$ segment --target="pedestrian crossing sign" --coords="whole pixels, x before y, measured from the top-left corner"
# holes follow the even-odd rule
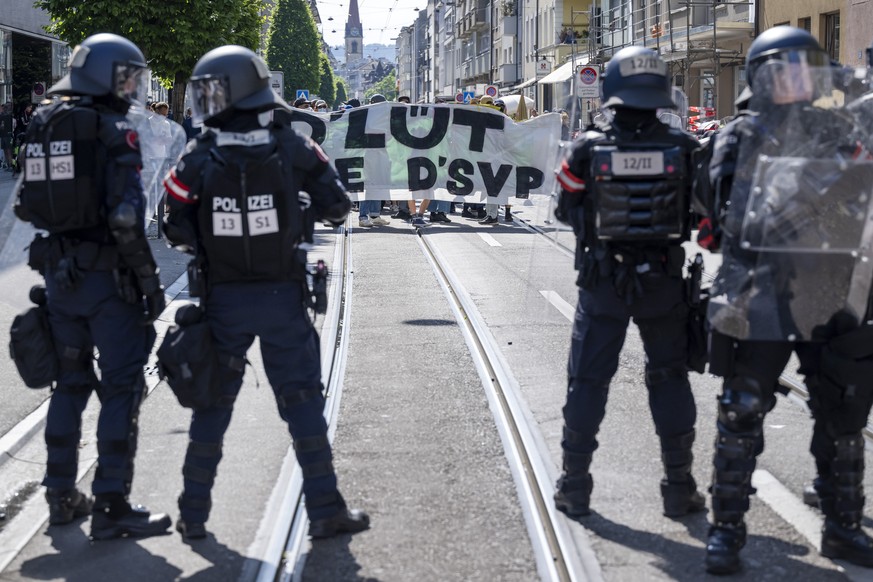
[[[464,103],[469,104],[474,97],[475,95],[476,94],[472,91],[464,91],[463,94]]]
[[[301,98],[301,97],[307,100],[309,100],[309,91],[304,89],[299,89],[297,90],[296,91],[296,98]]]

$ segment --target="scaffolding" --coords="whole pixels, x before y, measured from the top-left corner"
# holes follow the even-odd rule
[[[720,47],[719,34],[727,32],[754,33],[755,16],[754,12],[755,2],[748,0],[625,0],[610,4],[608,8],[592,5],[590,9],[588,39],[588,62],[602,67],[616,51],[628,46],[643,45],[654,49],[667,61],[673,83],[687,95],[696,90],[702,90],[704,83],[711,85],[706,103],[700,103],[700,107],[717,110],[720,90],[720,78],[724,69],[744,64],[744,52],[742,44],[736,48]],[[700,67],[705,63],[712,65],[707,69]],[[744,28],[737,24],[751,24]],[[677,33],[677,24],[683,33]]]

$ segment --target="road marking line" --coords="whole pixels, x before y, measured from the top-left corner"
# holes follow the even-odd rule
[[[752,484],[757,490],[757,496],[769,506],[810,542],[812,546],[818,548],[820,544],[821,530],[823,519],[820,514],[804,504],[802,500],[789,490],[770,473],[766,470],[756,469],[752,476]]]
[[[477,233],[487,244],[493,247],[497,247],[502,246],[500,243],[489,234],[485,233]]]
[[[547,300],[563,315],[571,322],[573,322],[575,317],[575,307],[566,302],[558,293],[550,290],[540,290],[539,293]]]

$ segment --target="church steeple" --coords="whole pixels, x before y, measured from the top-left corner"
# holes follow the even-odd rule
[[[363,58],[363,32],[359,14],[358,4],[357,0],[350,0],[348,16],[345,31],[345,52],[346,64],[352,63]]]

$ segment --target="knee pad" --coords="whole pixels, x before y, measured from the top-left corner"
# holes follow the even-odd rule
[[[718,420],[730,433],[756,433],[760,430],[766,410],[759,383],[755,379],[746,377],[733,377],[725,383],[722,394],[719,398],[718,411]]]

